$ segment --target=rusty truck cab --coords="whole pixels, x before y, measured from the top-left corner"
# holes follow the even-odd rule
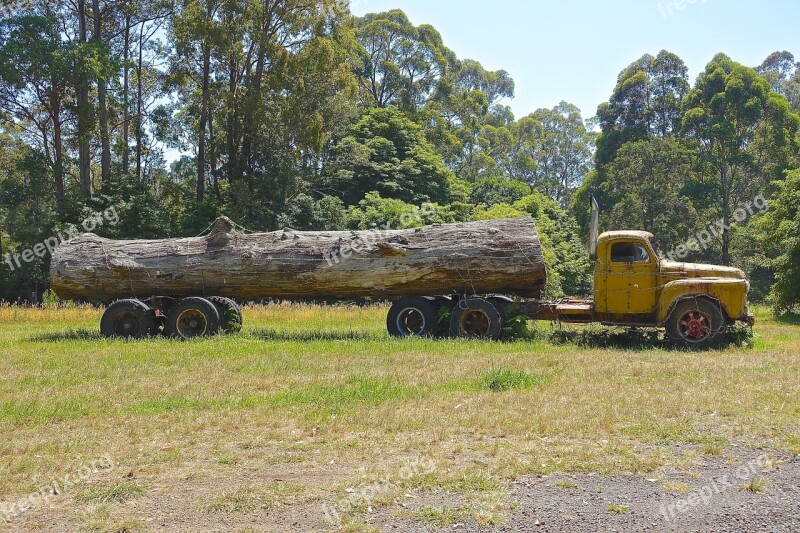
[[[654,236],[646,231],[616,231],[602,234],[597,238],[595,254],[594,320],[611,325],[636,326],[669,326],[673,320],[672,330],[687,324],[700,323],[699,315],[713,315],[713,312],[698,310],[685,302],[705,301],[699,308],[710,306],[719,310],[721,324],[742,321],[753,324],[753,316],[748,312],[747,299],[750,286],[743,271],[737,268],[714,265],[678,262],[659,258],[653,244]],[[688,307],[685,316],[678,316],[682,307]]]
[[[645,326],[655,326],[657,322],[657,309],[659,297],[659,259],[652,245],[653,234],[642,231],[620,231],[604,233],[597,240],[594,292],[595,319],[600,322],[618,325]]]

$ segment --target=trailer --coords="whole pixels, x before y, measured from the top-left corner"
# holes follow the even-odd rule
[[[683,347],[705,347],[714,343],[735,320],[755,324],[746,302],[750,284],[741,270],[729,267],[683,263],[658,258],[652,234],[641,231],[615,231],[598,235],[598,205],[593,201],[589,254],[594,264],[593,299],[540,300],[546,283],[546,271],[540,240],[531,217],[429,226],[421,228],[343,232],[303,232],[287,229],[277,232],[253,234],[239,231],[229,219],[220,217],[206,236],[182,239],[115,241],[87,233],[60,245],[53,254],[50,273],[53,291],[62,299],[115,299],[101,318],[101,332],[108,337],[139,338],[162,334],[185,339],[239,330],[243,314],[235,299],[280,299],[345,300],[367,297],[393,301],[387,315],[387,331],[394,337],[430,336],[441,332],[440,318],[446,310],[450,321],[445,333],[455,337],[499,339],[512,304],[528,319],[584,324],[595,323],[612,326],[663,328],[671,341]]]

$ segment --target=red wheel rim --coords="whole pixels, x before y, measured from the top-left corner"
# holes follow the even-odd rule
[[[692,342],[698,342],[704,340],[710,336],[712,332],[711,321],[709,316],[696,309],[687,312],[681,318],[679,322],[679,328],[681,336],[685,339]]]

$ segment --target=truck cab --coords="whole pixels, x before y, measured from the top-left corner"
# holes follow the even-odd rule
[[[654,235],[643,231],[616,231],[601,234],[594,244],[595,271],[593,320],[608,325],[654,327],[664,327],[672,341],[685,346],[704,346],[710,344],[725,331],[728,324],[734,321],[743,321],[752,325],[754,320],[747,307],[748,282],[743,271],[736,268],[711,265],[684,263],[659,258],[653,243]]]

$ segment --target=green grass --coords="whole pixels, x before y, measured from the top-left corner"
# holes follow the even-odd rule
[[[499,392],[513,390],[529,390],[536,386],[548,382],[547,376],[533,376],[523,371],[506,369],[496,369],[487,372],[478,379],[478,388],[485,388],[492,391]]]
[[[630,508],[628,505],[614,504],[609,504],[607,508],[609,512],[617,514],[626,514],[630,512]]]
[[[407,515],[419,521],[431,526],[449,526],[461,522],[467,521],[475,515],[475,510],[471,507],[467,506],[463,507],[443,507],[437,508],[429,506],[425,506],[421,508],[407,513]]]
[[[140,495],[145,492],[145,488],[139,484],[134,482],[122,481],[124,482],[117,482],[107,485],[96,485],[86,489],[80,493],[78,500],[89,503],[123,503]]]
[[[372,499],[372,507],[395,506],[409,494],[454,494],[471,500],[431,505],[417,520],[432,523],[466,510],[480,523],[497,523],[509,509],[502,500],[510,480],[532,473],[652,473],[685,461],[682,449],[696,457],[726,457],[731,442],[800,454],[797,421],[800,417],[800,325],[794,320],[774,320],[766,309],[756,308],[758,321],[751,348],[735,341],[725,348],[704,352],[673,351],[651,332],[626,335],[624,331],[537,324],[537,333],[527,340],[501,343],[427,339],[395,340],[385,333],[385,307],[280,305],[245,308],[245,328],[235,335],[185,342],[167,340],[109,341],[96,334],[101,311],[90,307],[31,309],[0,306],[0,501],[10,501],[36,491],[43,481],[76,474],[82,465],[108,453],[116,467],[63,494],[65,512],[73,518],[59,529],[80,529],[83,512],[87,523],[136,524],[149,518],[144,511],[127,511],[126,500],[150,508],[162,500],[190,515],[200,509],[207,520],[226,513],[245,514],[280,505],[307,505],[314,517],[322,504],[341,500],[381,480],[392,488]],[[363,503],[343,514],[343,527],[369,527],[369,504]],[[286,482],[295,484],[297,491],[281,494]],[[105,514],[89,512],[101,504],[109,506]],[[422,459],[436,468],[419,472]],[[137,481],[118,481],[132,471]],[[185,526],[205,528],[204,521]]]
[[[759,476],[760,477],[753,477],[747,484],[743,484],[738,487],[740,490],[759,494],[768,492],[768,487],[769,483],[767,479]]]
[[[574,489],[578,487],[579,486],[575,483],[569,480],[559,480],[554,483],[554,486],[567,490]]]
[[[201,501],[199,510],[209,514],[230,514],[234,513],[249,514],[259,510],[270,510],[280,505],[289,504],[304,491],[304,487],[293,483],[281,482],[257,487],[245,487],[232,492],[223,492],[218,495]]]

